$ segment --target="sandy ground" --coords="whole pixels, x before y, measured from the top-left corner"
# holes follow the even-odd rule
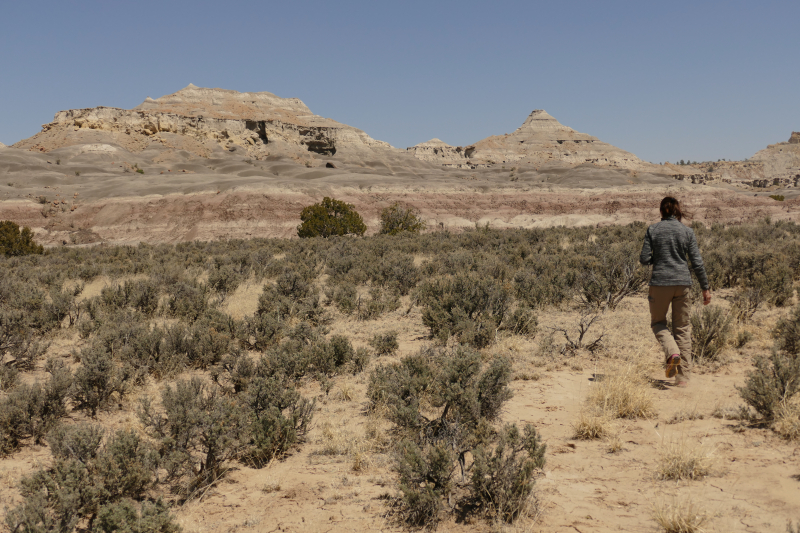
[[[751,323],[740,327],[750,330],[755,338],[742,349],[726,348],[720,364],[699,368],[687,389],[676,388],[662,376],[660,351],[649,330],[646,298],[642,294],[624,301],[617,310],[605,312],[588,337],[604,334],[604,349],[594,355],[585,352],[569,358],[542,349],[552,328],[575,329],[579,317],[575,311],[552,309],[539,314],[539,334],[533,339],[507,335],[485,351],[486,358],[502,354],[512,359],[516,378],[503,418],[506,422],[533,422],[547,444],[547,463],[535,486],[536,510],[513,526],[490,524],[478,519],[462,524],[449,519],[440,525],[439,531],[570,532],[657,531],[652,510],[659,502],[690,501],[710,517],[705,531],[784,532],[787,521],[800,519],[800,446],[777,437],[772,431],[712,417],[713,411],[742,405],[735,386],[742,384],[756,354],[767,352],[772,343],[768,330],[786,310],[770,309],[758,312]],[[235,464],[224,481],[175,511],[179,522],[187,533],[220,532],[318,531],[334,532],[402,530],[389,517],[382,495],[394,493],[387,422],[365,413],[366,374],[339,377],[327,397],[314,381],[305,385],[303,393],[318,398],[314,427],[306,444],[284,459],[258,470]],[[598,440],[575,440],[574,428],[586,398],[599,379],[626,364],[643,365],[652,382],[648,390],[655,404],[655,415],[646,419],[613,421],[611,436]],[[381,364],[414,352],[427,342],[418,307],[406,314],[406,306],[378,320],[363,322],[340,316],[333,324],[330,332],[348,335],[355,346],[364,345],[373,334],[391,329],[399,332],[400,352],[370,363]],[[660,481],[655,477],[665,447],[675,443],[698,449],[711,460],[711,476],[692,481]],[[19,500],[15,485],[22,475],[49,460],[47,447],[29,447],[0,461],[0,500],[9,504]],[[139,427],[131,408],[141,396],[155,396],[161,386],[152,383],[132,396],[122,410],[100,413],[99,421],[109,427]],[[255,311],[257,286],[244,284],[226,303],[226,311],[236,316]],[[65,330],[49,352],[67,358],[78,340]],[[86,291],[99,291],[105,280],[96,280]],[[713,303],[726,308],[728,302],[717,293]],[[559,333],[552,340],[562,342]]]

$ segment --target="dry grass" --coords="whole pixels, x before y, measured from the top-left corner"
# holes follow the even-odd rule
[[[712,451],[703,445],[693,446],[683,436],[682,438],[664,443],[661,449],[656,472],[656,478],[666,480],[681,480],[686,479],[691,480],[703,478],[711,474],[713,463]]]
[[[644,375],[641,366],[632,361],[618,366],[607,373],[590,390],[586,404],[612,418],[650,418],[654,413],[654,403],[650,385]]]
[[[686,421],[701,420],[705,419],[705,415],[699,412],[695,406],[690,408],[682,409],[682,410],[672,415],[666,422],[668,424],[674,424]]]
[[[574,434],[574,438],[589,440],[602,438],[611,434],[611,419],[604,413],[594,413],[584,408],[579,414],[578,420],[573,424]]]
[[[321,446],[312,453],[318,456],[341,456],[351,461],[351,470],[355,472],[363,472],[369,470],[378,463],[376,456],[387,446],[387,438],[385,432],[381,431],[380,422],[370,417],[366,423],[363,435],[349,428],[344,424],[338,424],[329,420],[323,421],[320,425],[320,436],[315,442]]]
[[[660,527],[667,533],[704,533],[706,530],[702,527],[709,521],[710,515],[703,508],[696,503],[688,500],[678,500],[674,499],[668,502],[657,502],[653,508],[653,517]]]
[[[784,400],[777,410],[774,425],[774,430],[783,437],[789,440],[800,440],[800,395],[797,395],[788,401]]]

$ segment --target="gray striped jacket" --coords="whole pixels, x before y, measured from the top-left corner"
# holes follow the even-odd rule
[[[660,286],[692,286],[692,280],[689,268],[689,260],[703,291],[709,289],[709,283],[705,268],[693,230],[674,218],[670,217],[650,226],[646,232],[639,262],[644,265],[654,265],[649,285]]]

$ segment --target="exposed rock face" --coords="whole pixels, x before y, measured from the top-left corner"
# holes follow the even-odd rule
[[[535,110],[516,131],[510,134],[489,137],[465,148],[448,146],[435,139],[410,148],[418,158],[428,161],[438,161],[442,164],[457,166],[465,165],[474,168],[487,165],[511,163],[527,163],[537,165],[549,163],[557,163],[575,165],[588,163],[599,166],[609,166],[630,169],[640,169],[645,164],[634,155],[604,142],[590,135],[578,132],[561,124],[544,110]]]
[[[788,142],[791,144],[800,144],[800,132],[792,132],[792,133]]]
[[[195,140],[200,145],[183,147],[204,156],[202,145],[210,141],[228,148],[243,147],[253,158],[262,158],[276,152],[282,155],[297,155],[304,151],[332,155],[340,150],[360,152],[376,149],[397,151],[387,143],[373,139],[361,130],[315,115],[298,98],[281,98],[271,93],[241,93],[229,90],[199,88],[191,84],[182,90],[158,99],[147,98],[143,103],[131,110],[103,107],[67,110],[57,113],[52,123],[43,125],[43,132],[18,143],[17,147],[48,151],[55,148],[105,139],[101,136],[72,135],[72,132],[86,133],[90,131],[107,133],[107,140],[121,145],[130,151],[140,151],[164,134],[177,134]]]
[[[451,146],[437,138],[434,138],[426,142],[421,143],[406,149],[417,158],[424,161],[449,166],[466,166],[467,162],[464,153],[464,148]]]

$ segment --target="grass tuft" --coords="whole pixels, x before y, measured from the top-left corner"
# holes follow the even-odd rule
[[[704,533],[706,530],[702,527],[709,521],[709,514],[700,506],[697,503],[686,500],[674,500],[667,502],[659,502],[654,505],[653,512],[654,519],[663,530],[667,533]]]

